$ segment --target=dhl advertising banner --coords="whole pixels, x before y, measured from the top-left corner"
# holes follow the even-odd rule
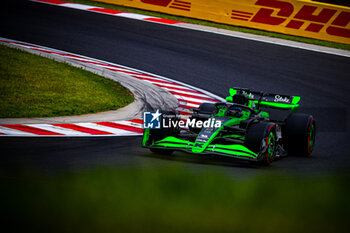
[[[350,44],[350,8],[304,0],[96,0],[98,1],[137,8],[200,19],[222,23],[259,29],[312,38]]]

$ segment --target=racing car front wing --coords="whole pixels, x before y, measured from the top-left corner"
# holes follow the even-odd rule
[[[145,140],[142,146],[148,148],[182,151],[194,154],[213,154],[240,159],[255,161],[260,161],[260,156],[242,145],[237,144],[231,145],[214,144],[210,144],[206,147],[204,151],[199,153],[193,152],[193,148],[203,145],[187,140],[183,140],[172,136],[169,136],[161,140],[156,141],[151,144],[147,144]]]

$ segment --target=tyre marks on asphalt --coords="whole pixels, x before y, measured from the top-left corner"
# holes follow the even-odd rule
[[[174,96],[179,102],[177,109],[182,116],[187,116],[191,114],[191,108],[197,108],[202,102],[209,102],[213,103],[223,101],[223,99],[215,95],[208,92],[177,81],[127,67],[106,62],[58,50],[3,38],[0,38],[0,42],[20,48],[24,48],[39,51],[43,53],[52,54],[71,60],[90,64],[115,72],[146,82],[150,83],[164,89]],[[143,134],[143,123],[142,119],[129,119],[131,120],[102,122],[74,123],[59,123],[55,122],[48,124],[0,124],[0,136],[131,136]]]

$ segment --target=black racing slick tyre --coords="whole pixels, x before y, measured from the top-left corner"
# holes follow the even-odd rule
[[[315,145],[316,127],[316,123],[314,118],[312,115],[304,114],[296,113],[298,114],[293,114],[289,116],[286,120],[285,135],[285,143],[286,149],[289,155],[308,157],[313,151]]]
[[[260,156],[258,159],[258,164],[265,165],[270,165],[273,160],[275,156],[276,150],[276,125],[272,123],[268,122],[258,122],[260,123],[253,124],[249,127],[244,144],[247,148],[256,153]]]

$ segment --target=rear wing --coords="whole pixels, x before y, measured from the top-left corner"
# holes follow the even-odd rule
[[[230,88],[229,93],[231,94],[226,99],[227,102],[232,102],[232,97],[237,94],[244,94],[250,99],[257,105],[257,108],[262,107],[291,110],[293,112],[295,112],[300,105],[297,103],[301,100],[299,96],[291,96],[279,94],[265,93],[263,92],[253,91],[249,89],[245,88]]]

